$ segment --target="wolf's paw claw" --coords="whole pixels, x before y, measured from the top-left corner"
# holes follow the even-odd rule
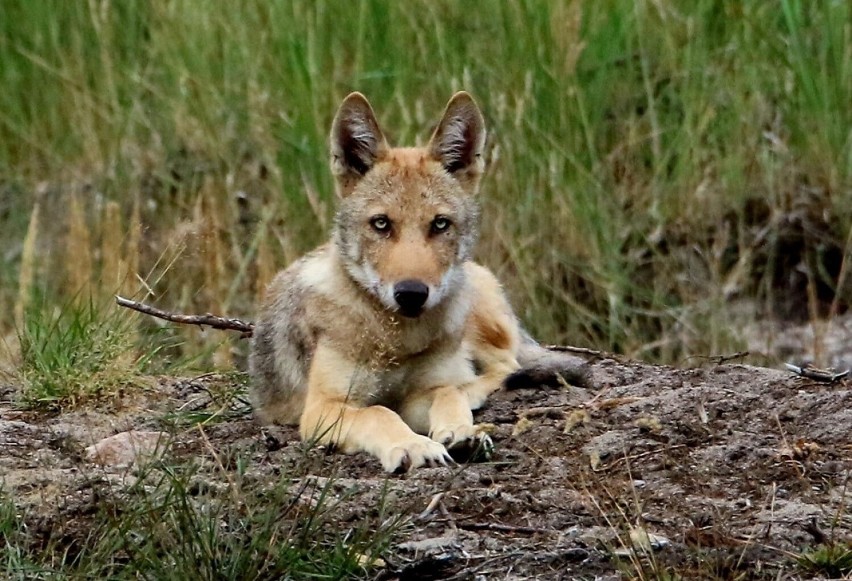
[[[476,437],[454,443],[448,449],[451,456],[458,462],[472,462],[487,461],[491,459],[494,449],[494,444],[492,439],[486,434],[481,434]]]
[[[445,428],[437,431],[432,434],[433,439],[445,445],[453,459],[460,462],[490,460],[494,449],[493,441],[487,433],[478,426],[468,425],[463,425],[450,428]]]
[[[381,458],[383,467],[386,471],[398,474],[406,472],[411,469],[427,465],[429,466],[446,465],[453,462],[445,446],[424,436],[417,436],[409,441],[393,447]]]

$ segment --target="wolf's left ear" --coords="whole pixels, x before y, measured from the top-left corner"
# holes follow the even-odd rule
[[[370,170],[377,161],[387,153],[388,145],[368,100],[360,93],[355,92],[346,97],[340,106],[333,122],[330,139],[331,159],[332,171],[338,179],[344,194],[356,181]]]
[[[482,174],[484,167],[482,156],[486,135],[484,119],[475,101],[467,92],[462,91],[457,93],[450,99],[443,116],[430,141],[428,148],[432,157],[441,163],[447,172],[459,178],[477,178]]]

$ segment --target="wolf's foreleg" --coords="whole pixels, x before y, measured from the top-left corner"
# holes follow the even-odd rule
[[[304,409],[300,421],[300,432],[304,440],[314,439],[321,443],[334,445],[346,453],[365,451],[377,457],[386,471],[393,472],[402,471],[428,464],[444,464],[450,459],[444,446],[424,436],[416,434],[396,413],[383,406],[358,407],[358,401],[352,401],[349,390],[355,371],[355,365],[329,347],[320,344],[315,352],[308,380],[308,389]]]

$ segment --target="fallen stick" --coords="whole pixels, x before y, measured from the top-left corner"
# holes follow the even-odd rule
[[[502,532],[530,534],[543,533],[550,533],[559,532],[553,529],[534,527],[508,525],[504,524],[491,522],[483,523],[476,522],[470,523],[466,523],[462,522],[457,525],[460,529],[473,531],[484,530]]]
[[[116,295],[116,302],[119,306],[127,308],[158,318],[175,323],[207,326],[216,329],[237,331],[241,333],[241,337],[246,338],[253,336],[254,323],[232,318],[226,318],[210,314],[198,315],[190,315],[168,312],[140,302],[135,301]]]

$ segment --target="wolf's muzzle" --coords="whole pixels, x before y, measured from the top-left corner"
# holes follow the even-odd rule
[[[422,309],[428,298],[429,292],[429,287],[425,284],[416,280],[404,280],[394,285],[394,298],[400,308],[401,314],[407,317],[417,317],[422,311]]]

